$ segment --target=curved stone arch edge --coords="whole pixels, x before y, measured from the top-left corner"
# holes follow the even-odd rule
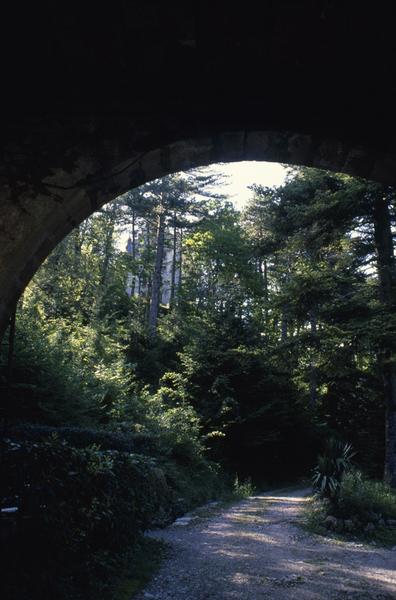
[[[172,173],[221,162],[258,161],[277,162],[290,165],[301,165],[339,172],[392,185],[396,183],[396,155],[384,153],[359,145],[355,145],[329,138],[320,138],[307,134],[291,132],[241,131],[226,132],[210,136],[183,139],[153,150],[141,153],[131,152],[133,158],[117,163],[114,158],[114,167],[107,173],[92,172],[87,174],[83,173],[83,164],[76,181],[56,182],[63,179],[55,172],[40,183],[47,190],[46,201],[48,206],[48,195],[56,191],[56,219],[49,212],[47,221],[43,219],[43,231],[31,231],[30,250],[18,268],[14,270],[0,294],[0,339],[6,328],[8,317],[13,307],[34,274],[50,253],[62,239],[84,220],[104,205],[127,191],[145,183]],[[115,157],[119,154],[115,145]],[[87,161],[91,166],[93,161]]]

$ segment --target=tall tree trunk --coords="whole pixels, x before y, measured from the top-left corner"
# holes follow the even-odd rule
[[[288,309],[284,308],[282,313],[281,326],[281,341],[284,342],[287,340],[288,334],[288,321],[287,310]]]
[[[178,297],[180,298],[181,291],[182,285],[182,274],[183,246],[183,229],[180,229],[180,233],[179,254],[179,269],[178,290]]]
[[[114,226],[113,213],[111,216],[107,215],[108,219],[106,230],[103,250],[104,252],[103,260],[100,271],[100,279],[96,297],[96,304],[94,310],[94,314],[98,317],[101,311],[102,302],[105,294],[111,255],[113,244]]]
[[[158,308],[159,309],[160,296],[162,279],[162,266],[164,253],[165,237],[165,212],[161,206],[158,220],[157,235],[157,243],[155,265],[152,281],[151,297],[149,315],[149,335],[153,340],[157,334]]]
[[[281,329],[281,341],[284,342],[287,340],[288,335],[289,307],[287,303],[282,306]],[[289,282],[290,278],[290,259],[287,255],[285,261],[281,261],[280,265],[283,266],[284,272],[283,284],[286,287]]]
[[[263,270],[264,294],[265,306],[264,312],[265,316],[265,321],[266,329],[268,329],[269,323],[269,312],[268,307],[269,305],[268,300],[269,302],[268,287],[268,267],[267,262],[268,261],[264,260],[263,265],[264,269]]]
[[[310,403],[310,408],[313,409],[316,407],[317,401],[317,375],[316,358],[316,354],[318,351],[317,323],[316,315],[314,310],[311,310],[309,316],[310,325],[311,333],[311,343],[312,347],[311,352],[309,372]]]
[[[378,193],[374,200],[373,211],[374,231],[379,287],[379,298],[386,312],[391,314],[396,304],[396,274],[395,261],[392,238],[391,219],[389,209],[388,200],[385,193]],[[379,358],[383,378],[386,410],[385,423],[385,459],[384,478],[391,486],[396,487],[396,367],[389,342],[384,335],[380,343]]]
[[[258,262],[258,270],[260,274],[263,285],[264,309],[264,317],[266,329],[267,331],[269,323],[268,317],[269,315],[268,306],[268,268],[266,260],[262,261],[259,257]]]
[[[101,287],[105,287],[107,280],[108,273],[110,262],[112,246],[114,230],[114,222],[110,223],[106,233],[104,248],[104,256],[101,271],[101,276],[100,283]]]
[[[135,221],[136,217],[135,216],[135,210],[133,210],[132,213],[132,250],[133,270],[133,274],[131,287],[133,296],[135,295],[136,279],[136,267],[135,263],[136,255],[136,240]]]
[[[175,302],[176,288],[175,290],[176,278],[177,251],[177,239],[176,216],[176,211],[174,211],[173,220],[173,252],[172,259],[171,278],[170,301],[170,308],[173,308]]]
[[[145,312],[144,310],[145,319],[148,323],[149,318],[150,308],[150,302],[152,290],[152,279],[151,275],[143,277],[142,285],[143,289],[142,292],[142,296],[145,300]],[[151,249],[151,232],[150,225],[148,220],[146,220],[146,232],[145,243],[146,253],[148,257],[150,257]]]

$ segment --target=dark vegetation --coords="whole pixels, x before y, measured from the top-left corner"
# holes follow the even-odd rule
[[[353,464],[354,452],[349,444],[345,444],[334,438],[330,438],[324,446],[323,454],[319,455],[312,480],[315,494],[306,511],[306,526],[318,534],[333,532],[338,535],[371,541],[393,546],[396,542],[396,490],[390,486],[386,482],[371,480]]]
[[[170,176],[127,193],[88,219],[60,244],[37,273],[17,306],[13,359],[6,343],[2,347],[1,387],[5,428],[1,457],[2,507],[17,507],[16,513],[2,513],[2,540],[7,544],[5,580],[8,598],[87,598],[99,595],[114,597],[114,589],[123,589],[123,578],[134,581],[131,565],[139,563],[142,532],[149,527],[163,525],[190,508],[221,495],[237,474],[241,482],[251,477],[258,486],[295,479],[310,472],[326,437],[349,441],[356,453],[353,460],[366,476],[350,475],[342,468],[335,481],[337,504],[328,496],[333,512],[347,521],[358,485],[373,512],[392,518],[375,504],[379,488],[365,477],[381,479],[384,471],[389,484],[396,486],[395,271],[392,234],[395,217],[395,195],[393,189],[338,175],[307,169],[290,170],[286,184],[276,190],[252,185],[250,203],[239,213],[227,199],[216,194],[216,178],[206,170]],[[332,466],[322,459],[322,474],[333,476]],[[119,240],[127,232],[128,252]]]
[[[130,562],[136,559],[142,532],[149,527],[162,527],[193,505],[203,503],[220,493],[215,470],[198,458],[183,465],[172,459],[111,449],[102,450],[98,445],[84,446],[84,431],[79,431],[78,449],[63,439],[63,433],[53,434],[44,441],[7,441],[1,470],[5,499],[19,506],[20,515],[14,520],[13,515],[3,516],[3,542],[7,541],[6,552],[2,559],[3,572],[2,581],[6,598],[88,598],[100,593],[102,597],[113,597],[114,588],[130,573]],[[85,443],[90,443],[92,436],[90,431]],[[106,440],[108,447],[111,436],[107,433]],[[115,436],[115,447],[120,440]]]

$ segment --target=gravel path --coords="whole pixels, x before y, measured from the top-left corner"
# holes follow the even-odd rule
[[[157,575],[145,590],[138,596],[138,600],[219,600],[223,599],[310,600],[339,600],[343,599],[366,600],[396,600],[396,551],[382,549],[372,546],[348,542],[341,542],[305,533],[297,524],[304,504],[307,500],[308,490],[299,490],[282,494],[274,492],[252,497],[207,519],[199,519],[183,526],[174,524],[164,530],[152,532],[152,536],[163,540],[169,544],[170,550]]]

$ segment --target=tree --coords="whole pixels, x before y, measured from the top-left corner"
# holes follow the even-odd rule
[[[111,427],[148,428],[154,404],[159,410],[154,420],[169,409],[198,419],[208,453],[235,471],[276,478],[276,472],[295,474],[308,467],[320,437],[333,432],[352,443],[364,468],[377,476],[386,444],[386,478],[393,483],[394,449],[395,266],[392,234],[395,221],[395,195],[393,190],[344,176],[311,169],[292,169],[285,184],[275,189],[252,185],[252,197],[242,214],[216,191],[215,178],[203,171],[172,175],[129,192],[85,222],[57,247],[26,291],[23,312],[19,311],[27,354],[17,333],[16,371],[45,408],[48,419],[56,413],[65,421],[87,420]],[[119,236],[129,233],[128,252]],[[387,432],[384,438],[385,404],[387,408]]]
[[[144,185],[140,188],[125,195],[122,200],[132,213],[135,225],[136,215],[140,216],[146,223],[147,234],[146,239],[147,246],[152,245],[154,252],[148,261],[152,260],[151,265],[146,264],[150,271],[149,299],[148,326],[149,335],[153,340],[156,336],[159,308],[164,285],[163,266],[165,250],[170,246],[172,255],[170,268],[169,287],[169,304],[170,308],[174,307],[176,292],[176,274],[181,281],[181,239],[183,230],[188,230],[192,228],[207,215],[211,203],[221,200],[222,196],[216,193],[213,188],[218,178],[210,173],[205,173],[198,169],[187,174],[181,174],[171,175]],[[154,233],[150,236],[148,226],[149,222]],[[178,246],[178,236],[180,241]]]
[[[391,201],[395,202],[395,190],[378,185],[370,185],[366,195],[371,212],[374,228],[374,240],[377,264],[378,284],[378,295],[384,318],[383,322],[384,328],[379,339],[379,359],[383,380],[386,412],[385,425],[385,464],[384,477],[389,484],[396,488],[396,353],[395,341],[396,329],[395,311],[396,307],[396,268],[393,243],[390,207]]]

